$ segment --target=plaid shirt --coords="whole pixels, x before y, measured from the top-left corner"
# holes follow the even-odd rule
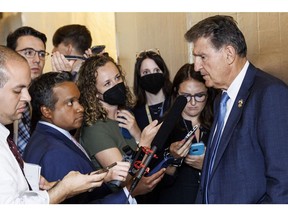
[[[29,106],[27,106],[27,109],[23,112],[23,116],[22,117],[19,121],[18,135],[17,146],[19,151],[21,155],[23,155],[25,148],[29,140],[30,136],[30,120]]]

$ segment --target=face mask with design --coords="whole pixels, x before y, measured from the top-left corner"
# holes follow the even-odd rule
[[[117,105],[121,106],[125,105],[126,101],[126,88],[123,82],[117,84],[103,93],[103,101],[111,105]]]
[[[164,75],[161,73],[151,73],[153,74],[148,74],[144,76],[140,77],[140,85],[144,90],[149,92],[153,94],[157,94],[162,88],[164,85]]]

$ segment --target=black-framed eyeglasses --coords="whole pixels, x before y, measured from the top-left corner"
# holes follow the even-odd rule
[[[136,53],[136,59],[144,57],[147,53],[149,53],[153,55],[157,55],[161,56],[160,51],[158,48],[154,48],[152,49],[143,50],[141,51]]]
[[[189,103],[192,99],[193,97],[195,101],[198,102],[204,102],[206,99],[208,95],[206,95],[208,94],[203,92],[201,93],[197,93],[193,95],[184,93],[182,94],[179,93],[179,95],[182,95],[186,97]]]
[[[23,57],[30,58],[34,58],[37,52],[39,59],[44,60],[45,60],[48,55],[49,57],[49,53],[43,50],[40,50],[38,51],[32,48],[24,48],[26,49],[18,50],[16,51],[20,53],[23,55],[25,56]]]

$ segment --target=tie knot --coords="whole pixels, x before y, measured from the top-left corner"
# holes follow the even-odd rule
[[[223,92],[221,98],[221,102],[219,102],[223,105],[225,105],[229,99],[229,94],[228,96],[227,92]]]

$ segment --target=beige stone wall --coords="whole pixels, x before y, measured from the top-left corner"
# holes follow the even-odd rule
[[[233,16],[237,21],[239,27],[243,33],[245,37],[248,48],[248,58],[253,64],[269,73],[270,73],[288,83],[288,13],[273,13],[187,13],[187,29],[202,19],[206,18],[206,17],[218,14],[223,14]]]
[[[133,87],[134,67],[136,59],[136,52],[153,48],[158,48],[171,73],[171,80],[173,78],[179,68],[188,61],[187,50],[187,44],[184,38],[184,35],[187,29],[186,26],[186,13],[167,13],[165,12],[161,13],[116,13],[115,17],[116,25],[116,33],[117,43],[119,62],[126,73],[126,76],[129,86]]]
[[[202,13],[198,12],[186,13],[168,13],[166,12],[158,13],[74,13],[24,13],[10,13],[15,16],[0,20],[0,42],[4,44],[8,32],[22,25],[29,25],[41,31],[45,32],[48,38],[47,47],[48,52],[52,50],[51,38],[55,30],[62,25],[66,24],[75,23],[85,24],[91,29],[93,37],[93,44],[107,44],[107,50],[123,67],[127,74],[128,82],[131,87],[133,83],[133,72],[135,61],[135,55],[138,51],[151,48],[159,48],[162,56],[166,62],[171,72],[171,78],[173,79],[176,72],[185,62],[192,62],[191,45],[186,42],[184,38],[185,32],[193,25],[199,21],[209,16],[220,14],[231,15],[236,19],[242,32],[244,33],[248,47],[248,57],[250,61],[258,67],[282,79],[288,84],[288,13],[217,13]],[[49,71],[51,66],[48,59],[45,71]]]

